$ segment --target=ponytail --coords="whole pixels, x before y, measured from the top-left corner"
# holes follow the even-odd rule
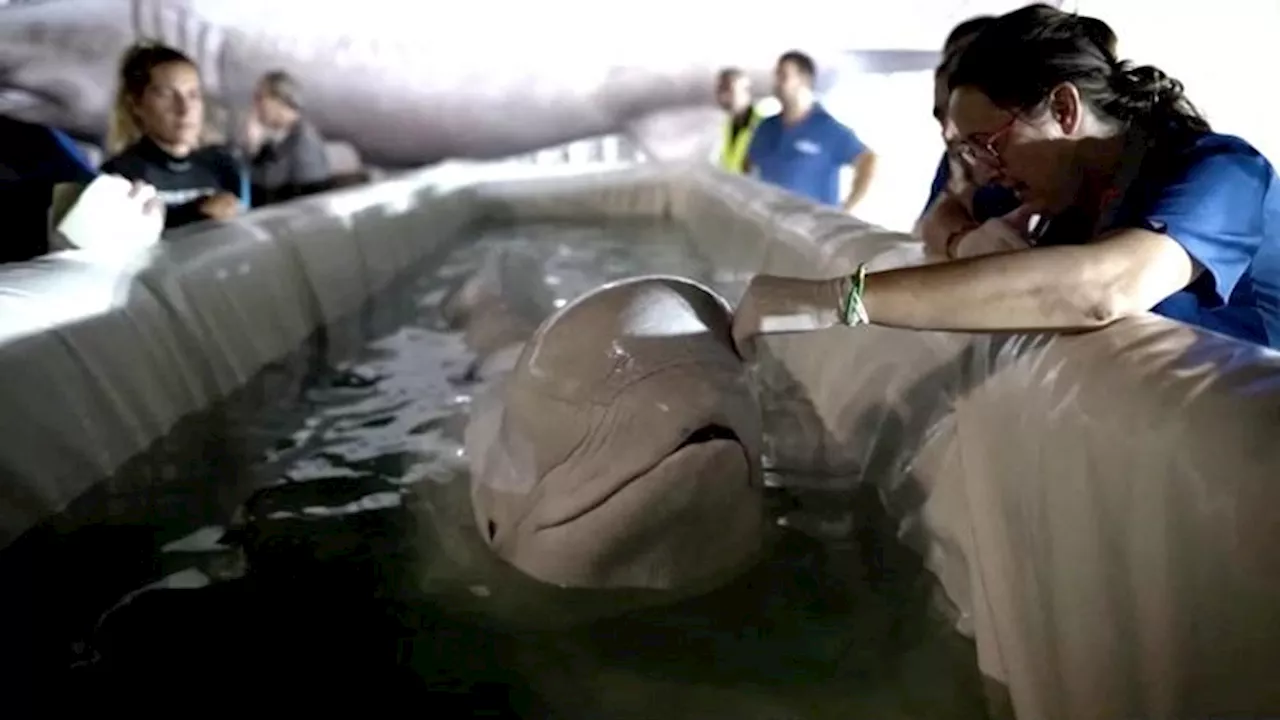
[[[110,114],[105,146],[105,153],[107,157],[115,156],[141,139],[143,134],[136,120],[131,107],[132,99],[124,86],[120,85],[116,90],[113,107]]]
[[[1128,61],[1114,64],[1111,76],[1113,96],[1101,104],[1101,109],[1112,117],[1145,126],[1154,132],[1195,133],[1210,132],[1210,125],[1185,95],[1182,83],[1153,66],[1135,66]]]

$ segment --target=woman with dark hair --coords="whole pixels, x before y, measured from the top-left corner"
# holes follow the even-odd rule
[[[989,252],[996,248],[1026,247],[1008,228],[1019,225],[1025,227],[1029,219],[1012,191],[997,183],[978,184],[956,151],[956,147],[949,145],[935,176],[928,202],[916,227],[916,233],[926,244],[931,256],[954,259]],[[933,114],[945,131],[950,91],[950,78],[967,47],[988,26],[997,19],[993,16],[979,16],[958,25],[947,38],[942,60],[936,71]],[[1079,16],[1078,21],[1084,24],[1090,36],[1114,55],[1116,46],[1116,36],[1109,26],[1101,20]],[[1022,11],[1045,21],[1064,15],[1064,11],[1048,5],[1035,4]]]
[[[1154,67],[1117,62],[1096,22],[1066,14],[1048,16],[1025,8],[1001,17],[970,44],[951,75],[947,137],[978,179],[1012,188],[1026,209],[1043,217],[1035,232],[1013,227],[1029,248],[946,263],[819,281],[762,276],[754,279],[738,308],[734,335],[741,343],[762,332],[792,331],[868,323],[909,328],[964,331],[1075,330],[1103,327],[1121,318],[1148,310],[1241,339],[1280,349],[1280,180],[1271,164],[1245,140],[1215,133],[1184,97],[1181,85]]]
[[[140,44],[127,51],[121,66],[116,105],[108,137],[108,151],[118,153],[101,166],[103,171],[152,184],[167,208],[166,227],[171,228],[207,219],[226,220],[240,213],[248,204],[248,180],[240,165],[224,146],[202,146],[205,107],[201,77],[195,64],[180,51],[162,45]]]

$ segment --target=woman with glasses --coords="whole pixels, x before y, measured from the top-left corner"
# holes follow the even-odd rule
[[[952,73],[946,137],[980,182],[996,182],[1013,190],[1027,210],[1041,217],[1033,229],[1018,229],[1028,249],[997,253],[933,265],[816,281],[766,276],[754,278],[737,310],[734,334],[742,349],[755,335],[870,323],[907,328],[961,331],[1078,330],[1103,327],[1123,317],[1150,311],[1248,341],[1280,349],[1280,179],[1269,162],[1243,139],[1214,133],[1183,96],[1181,85],[1154,67],[1117,62],[1087,19],[1065,14],[1047,17],[1032,6],[1001,17],[972,42]]]
[[[930,198],[916,228],[916,233],[924,242],[929,256],[936,259],[953,259],[1028,247],[1017,231],[1027,227],[1032,215],[1011,190],[995,182],[978,184],[970,167],[959,157],[964,148],[949,144],[931,189]],[[968,45],[982,30],[995,21],[995,16],[981,16],[962,23],[954,29],[944,45],[943,60],[936,71],[935,84],[934,115],[945,132],[950,93],[950,77]],[[1095,18],[1077,17],[1079,21],[1099,46],[1105,48],[1114,56],[1117,40],[1109,25]],[[1039,13],[1041,20],[1051,20],[1065,14],[1061,9],[1038,3],[1023,11],[1030,14]]]

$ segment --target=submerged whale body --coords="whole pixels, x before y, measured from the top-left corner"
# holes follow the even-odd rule
[[[767,532],[761,471],[761,413],[730,338],[730,309],[725,301],[700,284],[676,277],[648,276],[606,285],[561,308],[536,329],[506,377],[475,403],[465,439],[471,466],[471,492],[477,527],[490,548],[507,562],[537,580],[566,587],[686,590],[711,586],[749,564],[762,550]]]

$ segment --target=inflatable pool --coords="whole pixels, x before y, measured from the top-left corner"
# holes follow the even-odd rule
[[[877,490],[903,538],[941,583],[954,626],[973,639],[978,667],[993,683],[990,712],[1028,718],[1188,717],[1214,713],[1280,711],[1280,515],[1280,355],[1147,315],[1084,336],[959,335],[872,328],[771,340],[762,356],[761,381],[797,387],[812,415],[804,432],[773,439],[771,461],[804,475],[850,477]],[[686,166],[646,166],[555,178],[498,166],[457,164],[255,212],[235,222],[192,229],[140,255],[110,259],[72,251],[0,270],[0,548],[6,598],[3,624],[12,648],[44,648],[49,598],[72,593],[97,612],[128,589],[68,578],[108,562],[93,552],[107,532],[130,534],[141,556],[201,525],[226,523],[257,482],[237,469],[270,448],[238,434],[228,406],[269,403],[321,369],[296,364],[297,348],[324,338],[319,357],[342,357],[364,341],[344,334],[354,317],[376,325],[367,304],[446,249],[473,236],[477,220],[511,223],[655,218],[680,224],[726,294],[755,272],[824,276],[851,270],[858,262],[901,263],[915,252],[902,238],[745,180]],[[156,567],[133,570],[138,577],[164,574]]]

